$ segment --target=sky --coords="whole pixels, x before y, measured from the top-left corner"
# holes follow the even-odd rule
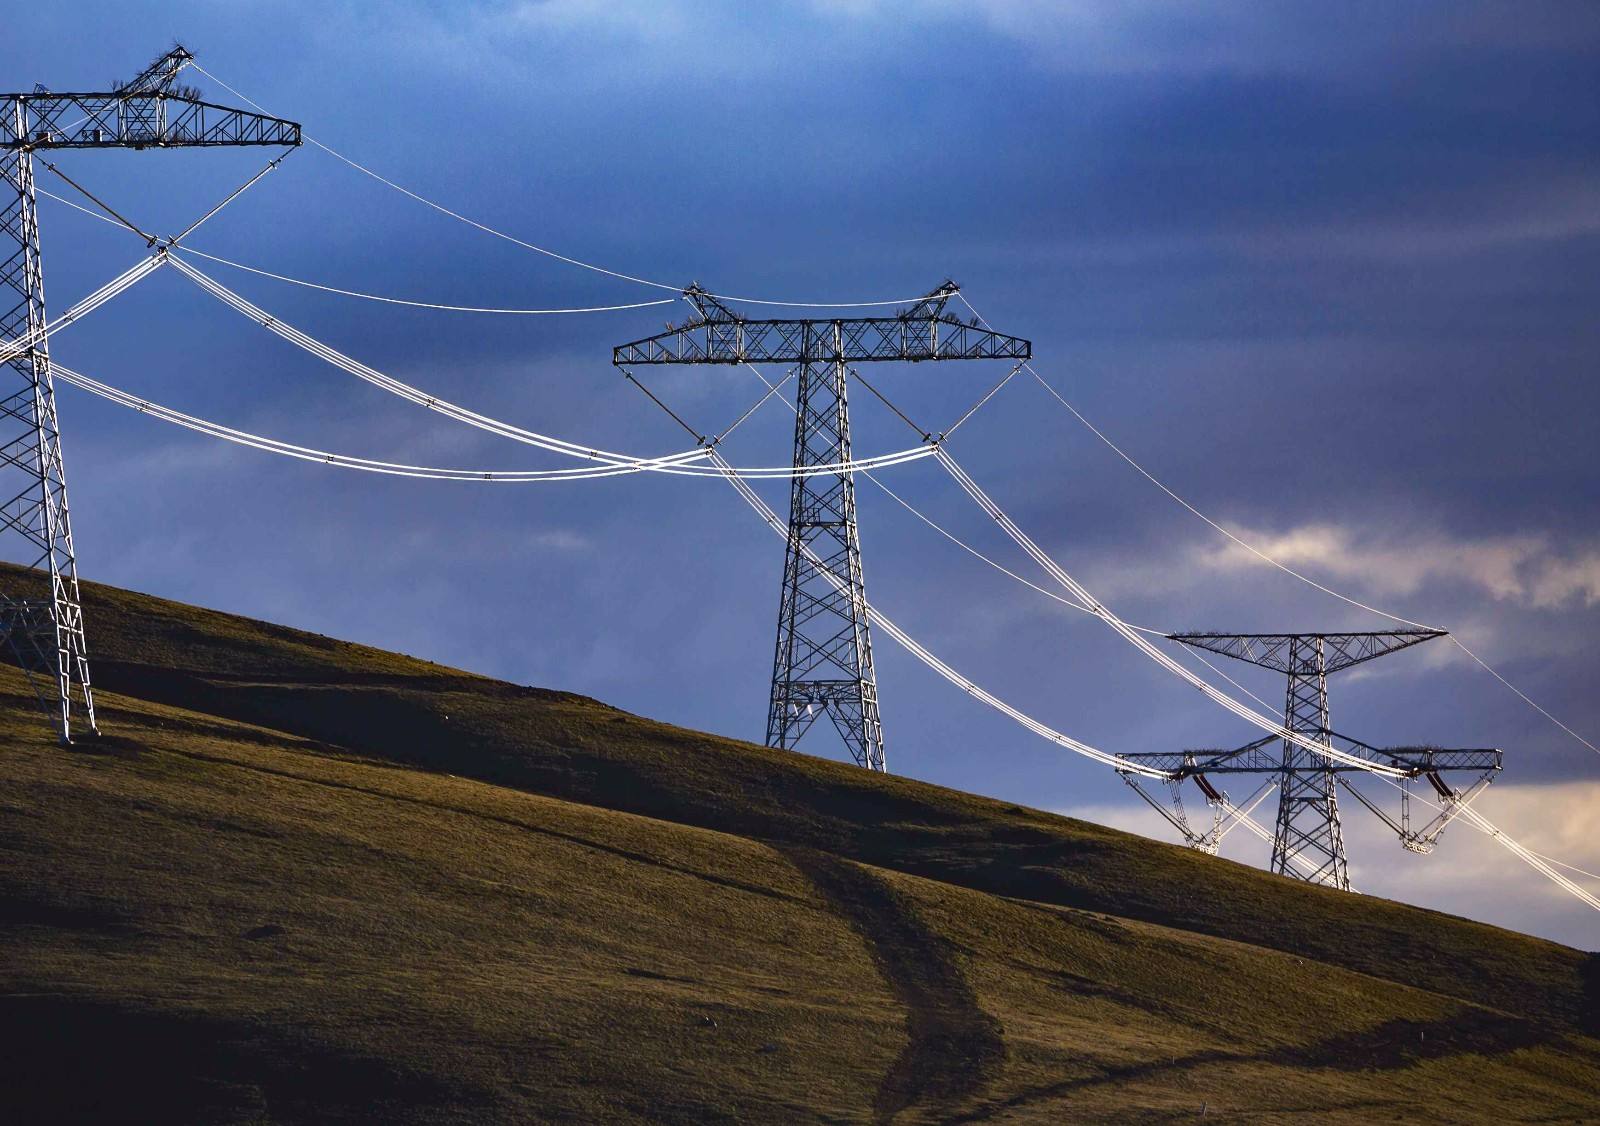
[[[1580,735],[1600,743],[1600,460],[1593,441],[1600,281],[1600,9],[1577,3],[1288,5],[935,0],[910,6],[869,0],[290,4],[214,2],[34,4],[14,14],[3,88],[103,89],[179,39],[221,80],[398,184],[521,239],[660,283],[780,300],[853,301],[920,295],[948,277],[997,329],[1032,339],[1038,371],[1135,460],[1209,516],[1282,561],[1363,602],[1446,628]],[[652,477],[531,485],[409,481],[358,474],[218,444],[64,387],[58,393],[82,576],[406,652],[511,680],[584,693],[652,717],[759,741],[764,731],[782,547],[722,481]],[[1263,565],[1161,493],[1028,379],[1016,379],[950,441],[951,452],[1042,546],[1124,618],[1165,630],[1290,631],[1380,629],[1387,623]],[[1056,728],[1112,752],[1240,746],[1256,732],[1148,662],[1102,624],[995,573],[866,484],[858,499],[868,596],[960,672]],[[321,365],[163,269],[51,342],[58,361],[136,394],[230,425],[317,448],[393,461],[508,469],[556,466],[556,458],[452,423]],[[386,372],[480,411],[571,440],[644,454],[682,449],[684,435],[610,367],[610,348],[684,319],[686,306],[547,318],[439,313],[355,301],[197,262],[277,316]],[[327,285],[443,303],[529,307],[617,304],[672,295],[532,253],[430,210],[307,145],[190,238],[193,248]],[[1507,767],[1477,808],[1531,848],[1600,873],[1600,760],[1442,640],[1331,678],[1332,726],[1373,745],[1500,746]],[[1173,839],[1171,830],[1107,769],[1063,751],[954,690],[880,635],[874,647],[891,771]],[[1347,800],[1346,832],[1356,888],[1600,948],[1600,917],[1463,824],[1421,857]],[[263,165],[263,150],[62,153],[60,168],[151,231],[177,232]],[[41,217],[48,303],[58,310],[140,258],[139,242],[46,198]],[[930,461],[889,470],[883,480],[938,523],[1037,583],[1046,581]],[[977,363],[880,367],[874,382],[926,428],[941,429],[1005,371]],[[651,388],[699,427],[725,427],[761,390],[747,371],[652,368]],[[738,464],[782,464],[791,454],[792,418],[770,403],[726,443]],[[879,403],[853,398],[856,453],[883,453],[916,441]],[[1239,664],[1229,674],[1275,705],[1282,678]],[[1223,855],[1262,864],[1266,847],[1239,831]],[[819,726],[801,749],[843,756]],[[188,74],[211,101],[234,102],[210,77]]]

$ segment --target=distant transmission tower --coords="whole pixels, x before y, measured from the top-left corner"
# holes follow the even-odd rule
[[[821,716],[827,716],[857,764],[883,772],[886,767],[862,568],[853,476],[842,471],[792,477],[789,524],[766,737],[767,746],[791,749]],[[697,311],[690,323],[614,349],[614,363],[621,368],[652,364],[795,364],[796,409],[793,463],[796,468],[834,465],[851,459],[848,389],[852,363],[1031,358],[1030,342],[985,329],[945,314],[945,305],[959,288],[948,280],[927,296],[891,316],[838,319],[747,320],[695,285],[684,292]]]
[[[1400,630],[1383,632],[1244,635],[1213,633],[1172,634],[1170,639],[1287,674],[1285,727],[1378,765],[1403,771],[1398,819],[1357,790],[1350,779],[1363,768],[1334,760],[1272,735],[1231,751],[1207,750],[1129,754],[1120,757],[1174,772],[1171,809],[1152,799],[1133,774],[1123,773],[1124,778],[1194,846],[1214,852],[1222,830],[1238,812],[1208,778],[1228,774],[1263,774],[1277,784],[1279,796],[1271,865],[1273,872],[1345,890],[1350,889],[1337,789],[1342,787],[1387,824],[1411,851],[1428,852],[1449,821],[1501,768],[1502,753],[1496,749],[1376,748],[1336,733],[1329,725],[1327,675],[1444,635],[1436,630]],[[1178,782],[1192,778],[1214,809],[1210,831],[1194,832],[1184,816]],[[1426,778],[1442,810],[1417,831],[1411,828],[1409,781]],[[1452,788],[1442,776],[1448,772],[1469,772],[1476,776],[1464,789]]]
[[[300,145],[298,124],[203,102],[174,81],[193,55],[177,46],[125,85],[111,92],[54,94],[39,86],[34,93],[0,94],[0,244],[0,344],[28,339],[28,346],[5,363],[16,378],[0,394],[0,434],[0,533],[13,533],[25,543],[29,565],[49,574],[50,601],[0,598],[0,635],[44,700],[47,695],[35,676],[56,681],[51,703],[62,742],[70,742],[72,683],[76,677],[89,729],[96,730],[58,420],[47,344],[42,262],[34,176],[34,153],[50,149],[153,148]]]

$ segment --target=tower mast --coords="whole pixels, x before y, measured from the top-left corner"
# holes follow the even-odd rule
[[[179,45],[120,88],[108,92],[0,94],[0,343],[29,342],[0,369],[0,538],[22,543],[27,563],[49,577],[49,600],[0,596],[0,635],[53,713],[61,742],[71,743],[74,681],[90,731],[96,727],[59,424],[45,331],[46,309],[33,154],[53,149],[157,148],[300,145],[300,127],[292,122],[200,101],[193,91],[176,85],[177,76],[193,56]]]
[[[797,387],[793,465],[797,470],[839,465],[851,461],[848,389],[854,363],[998,359],[1025,360],[1031,356],[1031,343],[952,317],[944,309],[959,288],[948,280],[925,296],[890,316],[822,319],[746,319],[696,285],[684,292],[697,311],[690,323],[614,349],[613,363],[620,368],[657,364],[793,364]],[[767,745],[790,749],[825,715],[857,763],[875,771],[887,770],[868,618],[852,473],[827,469],[791,478],[790,511],[766,735]]]

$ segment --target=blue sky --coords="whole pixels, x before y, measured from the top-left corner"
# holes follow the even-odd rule
[[[1135,3],[545,3],[35,5],[16,14],[6,88],[98,89],[179,38],[217,75],[333,147],[422,193],[525,239],[649,278],[762,297],[852,300],[921,293],[949,275],[997,327],[1033,339],[1038,369],[1134,456],[1209,514],[1337,589],[1452,630],[1578,732],[1600,733],[1600,557],[1595,295],[1600,284],[1600,18],[1584,4],[1295,5]],[[755,739],[763,728],[782,551],[727,487],[713,480],[625,479],[556,486],[485,486],[376,479],[215,445],[63,387],[60,397],[80,563],[84,576],[397,649],[522,682],[583,692],[650,716]],[[962,463],[1069,569],[1128,619],[1168,629],[1378,629],[1382,622],[1252,562],[1130,470],[1036,387],[1017,380],[951,443]],[[985,569],[866,486],[859,501],[869,596],[964,673],[1061,729],[1112,751],[1243,744],[1252,731],[1147,663],[1107,629]],[[269,336],[165,270],[54,340],[58,359],[110,383],[200,415],[303,444],[389,460],[520,468],[555,464],[382,395]],[[671,308],[567,318],[492,318],[398,310],[316,294],[207,266],[265,308],[384,370],[485,412],[572,439],[647,453],[679,448],[682,435],[609,367],[610,347],[683,317]],[[441,217],[307,146],[194,237],[194,247],[333,285],[453,303],[530,306],[638,301],[654,292],[542,258]],[[1370,742],[1502,746],[1508,769],[1480,807],[1530,846],[1599,872],[1600,762],[1442,642],[1333,681],[1333,725]],[[889,761],[896,772],[1167,835],[1115,777],[982,710],[879,637],[876,645]],[[1352,874],[1359,887],[1596,947],[1597,918],[1462,826],[1419,859],[1350,810]],[[262,164],[261,152],[64,153],[61,167],[154,230],[176,231]],[[42,203],[48,295],[57,310],[138,258],[133,240],[47,200]],[[946,423],[1000,372],[954,364],[883,370],[880,384],[917,418]],[[933,517],[1021,571],[1028,565],[929,462],[886,478]],[[705,427],[736,416],[758,389],[737,370],[656,373],[657,390]],[[770,465],[789,456],[790,425],[769,407],[729,442],[735,461]],[[908,433],[868,397],[856,397],[856,451],[898,449]],[[1271,701],[1282,685],[1241,667],[1242,680]]]

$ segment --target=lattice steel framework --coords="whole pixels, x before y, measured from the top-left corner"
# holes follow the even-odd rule
[[[1188,828],[1175,785],[1192,778],[1216,809],[1227,803],[1207,776],[1225,774],[1263,774],[1275,779],[1279,793],[1271,866],[1274,872],[1345,890],[1350,888],[1338,796],[1340,786],[1388,824],[1409,850],[1429,852],[1446,825],[1501,767],[1502,755],[1498,749],[1377,748],[1334,732],[1329,723],[1327,675],[1444,635],[1436,630],[1397,630],[1384,632],[1250,635],[1211,633],[1173,634],[1171,639],[1286,674],[1285,727],[1377,765],[1402,772],[1400,817],[1393,817],[1359,791],[1350,780],[1364,768],[1332,760],[1288,740],[1270,736],[1233,750],[1193,750],[1123,755],[1126,759],[1173,772],[1175,814],[1149,798],[1130,775],[1123,776],[1195,845],[1213,851],[1223,816],[1216,817],[1211,833],[1194,833]],[[1443,806],[1420,830],[1411,828],[1409,781],[1424,777]],[[1466,772],[1474,778],[1466,787],[1452,787],[1443,776],[1445,772]]]
[[[827,474],[792,478],[789,525],[766,736],[767,745],[783,748],[797,743],[820,713],[827,715],[857,763],[879,771],[886,768],[868,619],[852,476]],[[838,361],[799,364],[794,459],[796,466],[847,462],[851,456],[845,363]],[[811,565],[807,552],[820,560],[825,572]],[[829,575],[845,580],[836,585]]]
[[[789,523],[766,736],[768,746],[791,749],[822,715],[826,715],[858,765],[884,772],[886,764],[864,584],[853,478],[846,472],[792,477]],[[1030,343],[946,315],[945,305],[958,289],[949,281],[892,317],[746,320],[695,285],[685,291],[697,314],[689,324],[614,349],[615,365],[792,363],[797,384],[793,465],[798,468],[847,462],[851,456],[848,390],[851,363],[969,359],[1029,359]]]
[[[1285,740],[1273,850],[1273,870],[1284,874],[1293,869],[1310,882],[1328,884],[1346,891],[1350,888],[1333,771],[1323,768],[1327,760],[1314,752]],[[1321,636],[1290,639],[1284,661],[1287,678],[1285,725],[1290,731],[1325,738],[1330,731],[1326,685],[1327,667],[1326,641]],[[1313,867],[1310,871],[1292,868],[1287,858],[1294,853],[1311,860]]]
[[[47,149],[299,145],[298,124],[206,103],[172,89],[175,77],[191,56],[180,47],[166,54],[120,90],[102,93],[57,94],[46,91],[0,95],[0,318],[0,341],[32,340],[29,346],[6,362],[0,396],[0,531],[22,540],[29,564],[48,575],[50,589],[47,603],[0,598],[0,629],[7,646],[29,675],[54,678],[51,706],[62,742],[70,742],[73,687],[76,680],[87,725],[96,730],[58,417],[44,328],[45,302],[33,155]]]

